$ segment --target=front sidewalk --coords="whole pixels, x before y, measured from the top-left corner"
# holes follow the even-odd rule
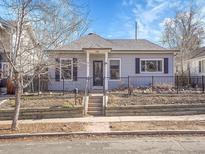
[[[91,123],[110,122],[128,122],[147,121],[205,121],[205,115],[203,114],[201,115],[196,115],[178,116],[128,116],[110,117],[91,117],[73,118],[69,118],[51,119],[31,120],[19,120],[19,123],[21,124],[25,124],[44,123],[67,123],[74,122]],[[0,121],[0,125],[3,124],[11,124],[11,121]]]

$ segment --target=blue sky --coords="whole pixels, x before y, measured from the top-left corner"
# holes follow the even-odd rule
[[[168,19],[173,17],[175,15],[175,11],[183,8],[190,4],[190,0],[80,0],[87,3],[89,8],[89,15],[90,23],[89,27],[88,32],[93,32],[98,34],[106,38],[125,38],[130,39],[134,38],[135,34],[135,21],[139,22],[138,23],[138,38],[142,38],[150,40],[156,43],[159,43],[163,27],[163,23]],[[201,12],[205,14],[205,0],[195,0],[196,4],[200,6]]]

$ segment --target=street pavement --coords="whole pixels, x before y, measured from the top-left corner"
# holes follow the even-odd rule
[[[108,153],[117,154],[131,153],[148,154],[193,154],[205,154],[205,137],[190,137],[183,136],[179,137],[143,137],[121,138],[109,138],[97,140],[84,140],[86,139],[70,141],[62,140],[48,141],[50,140],[42,141],[35,141],[23,142],[21,141],[8,143],[4,142],[0,143],[0,154],[65,154],[76,154],[80,153],[85,154],[110,154]]]

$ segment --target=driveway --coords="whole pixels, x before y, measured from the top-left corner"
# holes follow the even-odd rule
[[[24,142],[2,143],[0,145],[0,154],[35,154],[39,153],[46,154],[61,154],[65,153],[74,154],[80,153],[87,154],[105,154],[110,153],[114,154],[129,153],[150,154],[148,153],[157,154],[201,154],[205,153],[205,137],[134,137],[130,138],[117,138],[94,141],[82,139],[83,140],[69,141],[62,140],[52,141],[43,141],[39,142],[35,141]]]

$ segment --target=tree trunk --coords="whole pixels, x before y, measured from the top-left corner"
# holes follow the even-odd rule
[[[18,127],[18,121],[20,108],[21,98],[21,88],[22,90],[21,85],[21,80],[20,75],[19,73],[15,73],[15,107],[13,119],[11,128],[12,130],[16,130]]]
[[[180,57],[181,69],[181,76],[184,76],[184,67],[183,69],[184,64],[183,57],[183,53],[181,53]]]

